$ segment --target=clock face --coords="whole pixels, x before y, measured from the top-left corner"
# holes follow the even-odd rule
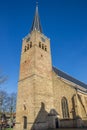
[[[42,42],[45,42],[45,38],[41,37]]]
[[[30,37],[28,37],[26,41],[26,42],[30,41]]]

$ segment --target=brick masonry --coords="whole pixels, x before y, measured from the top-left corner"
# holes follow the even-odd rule
[[[20,74],[18,84],[17,108],[16,111],[16,123],[15,130],[24,130],[24,125],[27,125],[27,130],[40,130],[50,128],[56,128],[56,122],[55,124],[56,117],[58,120],[58,126],[61,127],[78,127],[87,126],[87,93],[81,92],[83,91],[78,91],[73,87],[72,83],[69,83],[59,77],[55,73],[52,69],[52,65],[50,47],[50,40],[45,36],[36,30],[35,30],[31,32],[32,33],[25,38],[24,37],[22,48],[20,66]],[[68,103],[69,113],[69,119],[63,119],[62,109],[61,105],[61,101],[63,97],[66,97]],[[45,47],[43,49],[39,47],[39,43]],[[47,50],[44,50],[46,46]],[[74,105],[73,102],[72,102],[74,99]],[[73,113],[74,110],[75,116]],[[26,118],[26,121],[23,120]],[[31,46],[30,48],[30,44],[32,44]],[[76,118],[79,117],[81,118]]]

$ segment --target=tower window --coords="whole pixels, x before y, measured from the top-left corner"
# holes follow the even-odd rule
[[[45,46],[45,51],[47,51],[47,46]]]
[[[41,42],[39,42],[39,46],[41,49]]]
[[[44,51],[44,44],[42,44],[42,48]]]
[[[29,50],[29,43],[27,46],[27,50]]]
[[[25,45],[24,52],[26,52],[27,48]]]
[[[68,104],[67,100],[64,96],[61,101],[62,110],[63,118],[69,118],[69,115]]]
[[[26,129],[27,129],[27,117],[26,116],[23,117],[24,119],[23,123],[24,122],[23,128]]]
[[[30,49],[32,46],[32,42],[30,42]]]

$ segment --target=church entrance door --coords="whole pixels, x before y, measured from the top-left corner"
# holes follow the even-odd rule
[[[59,128],[59,125],[58,118],[55,119],[55,124],[56,128]]]
[[[23,128],[26,129],[27,129],[27,117],[26,116],[22,117],[24,118],[24,124]]]

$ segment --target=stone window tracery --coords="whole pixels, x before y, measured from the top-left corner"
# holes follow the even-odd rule
[[[39,43],[39,48],[43,49],[43,50],[47,51],[47,46],[43,44],[40,42]]]
[[[66,98],[64,96],[61,101],[62,110],[63,118],[69,118],[69,113],[68,106],[68,102]]]
[[[32,46],[32,42],[29,43],[31,44],[27,44],[24,49],[24,53],[25,52],[31,48]]]

